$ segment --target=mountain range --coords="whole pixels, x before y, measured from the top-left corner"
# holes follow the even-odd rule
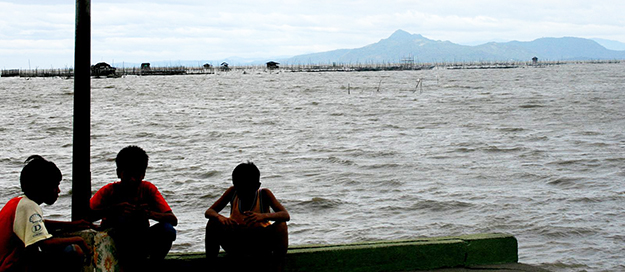
[[[529,61],[535,56],[541,61],[608,60],[625,60],[625,44],[620,42],[601,39],[588,39],[571,37],[555,38],[542,38],[527,42],[516,41],[506,42],[492,42],[473,46],[456,44],[448,41],[431,40],[418,34],[411,34],[402,30],[397,30],[391,36],[376,43],[353,49],[341,49],[324,52],[306,54],[289,57],[272,57],[244,58],[234,57],[218,60],[203,60],[177,61],[173,63],[169,61],[153,61],[152,65],[156,67],[184,66],[189,67],[200,66],[206,62],[218,67],[223,61],[233,66],[262,65],[269,61],[276,61],[283,65],[316,64],[360,64],[383,63],[400,63],[405,60],[412,59],[416,63],[466,62],[509,61]],[[126,67],[140,67],[139,63],[126,63]],[[606,49],[610,48],[619,50]]]
[[[359,48],[351,49],[342,49],[324,52],[301,55],[279,60],[282,64],[324,64],[341,63],[345,64],[392,63],[399,63],[403,60],[412,59],[418,63],[463,62],[490,61],[529,61],[534,57],[546,61],[597,60],[620,60],[625,59],[625,51],[610,50],[593,40],[573,37],[553,38],[542,38],[527,42],[514,41],[501,43],[493,42],[475,46],[460,45],[447,41],[438,41],[429,39],[417,34],[411,34],[402,30],[397,30],[391,36],[376,43]]]

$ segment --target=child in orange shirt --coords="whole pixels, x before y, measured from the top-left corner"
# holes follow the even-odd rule
[[[288,250],[288,230],[286,222],[290,220],[290,215],[269,189],[265,188],[260,189],[260,173],[257,167],[250,162],[240,164],[233,170],[232,177],[233,186],[227,189],[221,197],[205,212],[205,216],[209,221],[206,228],[206,252],[208,260],[214,260],[218,255],[220,246],[229,254],[248,256],[261,255],[272,255],[274,263],[280,267]],[[230,217],[225,217],[219,213],[229,202],[231,206]],[[273,225],[270,221],[274,221]]]

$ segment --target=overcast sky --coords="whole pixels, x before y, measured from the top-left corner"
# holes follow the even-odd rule
[[[137,0],[133,1],[111,0],[93,0],[91,4],[92,28],[92,63],[103,61],[119,66],[126,63],[169,61],[174,65],[180,60],[219,60],[234,56],[248,58],[267,58],[362,47],[386,38],[399,29],[435,40],[444,40],[459,44],[472,45],[493,41],[529,41],[543,37],[562,37],[599,38],[625,42],[625,0],[533,0],[529,1],[501,0],[442,0],[438,1],[404,0],[377,0],[347,1],[337,0],[275,1],[253,0],[248,1],[228,0]],[[57,68],[74,67],[75,0],[0,0],[0,68]]]

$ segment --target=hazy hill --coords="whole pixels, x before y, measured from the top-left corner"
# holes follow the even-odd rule
[[[413,58],[417,62],[461,62],[484,61],[528,61],[537,56],[540,60],[604,60],[625,59],[625,51],[609,50],[592,40],[587,39],[567,37],[561,38],[543,38],[528,42],[522,42],[516,41],[501,43],[492,42],[476,46],[468,46],[456,44],[446,41],[439,41],[431,40],[417,34],[411,34],[402,30],[397,30],[389,38],[380,40],[379,42],[355,49],[342,49],[325,52],[301,55],[279,61],[284,64],[319,64],[342,63],[399,63],[402,59]]]
[[[596,38],[591,39],[597,42],[601,45],[608,49],[613,50],[625,50],[625,43],[624,43],[617,41],[604,39]]]

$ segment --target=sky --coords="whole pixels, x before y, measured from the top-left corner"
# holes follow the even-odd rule
[[[252,0],[248,1],[230,0],[91,0],[91,63],[104,62],[120,67],[127,63],[136,63],[165,61],[174,66],[180,61],[199,60],[217,61],[233,57],[261,59],[266,58],[277,58],[342,49],[359,48],[386,38],[399,29],[431,39],[466,45],[476,45],[488,42],[529,41],[545,37],[601,38],[625,43],[625,1],[615,0],[457,0],[374,0],[347,1],[337,0],[290,0],[276,1]],[[70,68],[74,66],[75,1],[61,0],[0,0],[0,69]]]

